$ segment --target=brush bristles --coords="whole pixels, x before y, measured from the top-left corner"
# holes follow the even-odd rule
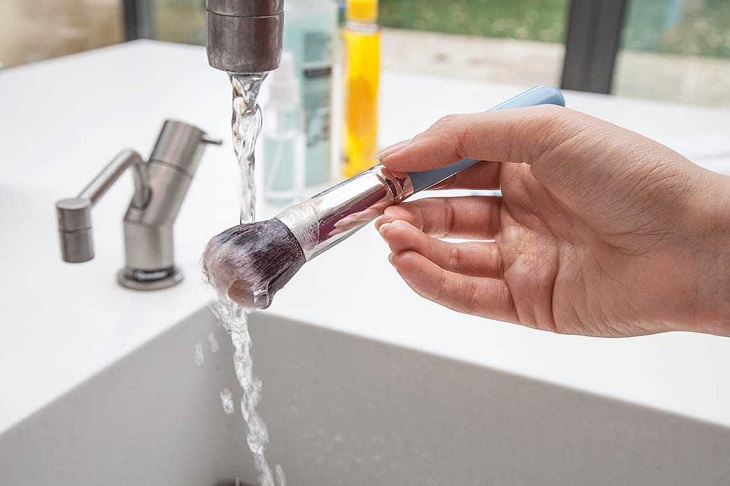
[[[219,293],[227,296],[244,307],[252,307],[265,308],[269,306],[275,294],[287,283],[306,261],[304,254],[298,242],[287,226],[277,219],[235,226],[224,231],[210,240],[203,257],[203,269],[206,277]]]

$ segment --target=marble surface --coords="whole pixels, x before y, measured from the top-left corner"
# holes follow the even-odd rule
[[[229,86],[225,76],[207,66],[204,48],[140,41],[0,72],[0,224],[3,229],[0,247],[0,433],[207,304],[213,296],[199,276],[199,259],[208,237],[235,223],[237,216],[237,173],[229,140]],[[373,229],[369,228],[305,266],[268,311],[321,326],[393,343],[724,425],[730,427],[730,339],[681,333],[620,340],[558,336],[454,313],[413,295],[386,261],[387,248]],[[53,202],[76,194],[119,150],[130,147],[148,156],[164,118],[186,121],[227,140],[222,147],[208,147],[176,224],[176,258],[187,277],[181,285],[165,291],[142,293],[118,287],[114,278],[123,261],[121,220],[131,195],[130,175],[111,190],[92,212],[97,258],[83,265],[67,265],[60,260]],[[566,92],[568,105],[658,139],[713,170],[730,174],[730,111]],[[381,115],[381,146],[408,138],[446,113],[484,110],[526,88],[387,73],[382,78]],[[273,208],[260,208],[261,216],[273,215]]]

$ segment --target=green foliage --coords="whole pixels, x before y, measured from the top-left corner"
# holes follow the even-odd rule
[[[490,37],[503,37],[551,42],[563,42],[568,10],[568,0],[380,0],[380,21],[382,26],[468,35],[480,35]]]
[[[625,49],[639,50],[672,54],[684,54],[726,57],[730,57],[730,0],[635,0],[630,2],[623,42]]]
[[[380,0],[380,21],[382,26],[466,35],[478,35],[490,37],[525,39],[549,42],[563,42],[568,14],[569,0]],[[623,44],[626,49],[678,54],[730,57],[730,0],[630,0],[623,40]]]

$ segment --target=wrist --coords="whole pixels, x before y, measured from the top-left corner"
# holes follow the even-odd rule
[[[695,276],[698,288],[695,325],[705,332],[722,335],[730,336],[730,177],[714,173],[708,173],[706,184],[702,186],[703,194],[701,200],[702,208],[698,211],[700,227],[695,236],[699,238],[697,246],[697,264]]]

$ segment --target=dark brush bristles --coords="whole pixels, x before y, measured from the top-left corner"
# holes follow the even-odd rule
[[[203,268],[205,276],[220,294],[228,295],[231,299],[245,307],[267,308],[275,295],[307,261],[299,243],[287,226],[277,219],[265,221],[231,227],[210,240],[203,256]]]

